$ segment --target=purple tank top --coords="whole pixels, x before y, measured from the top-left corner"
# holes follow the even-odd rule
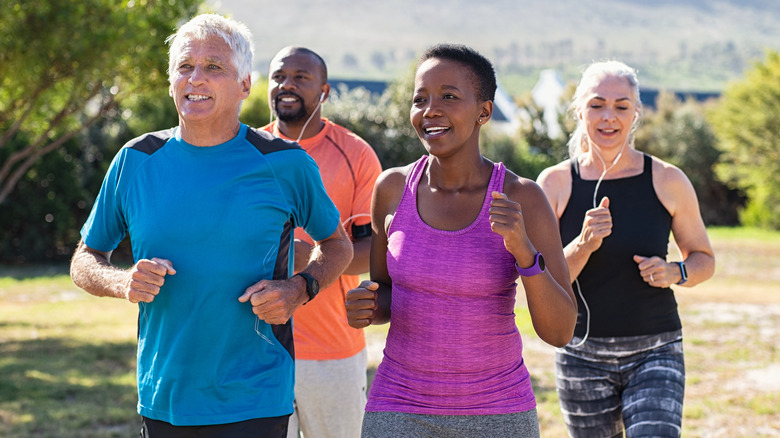
[[[529,374],[522,359],[522,341],[516,325],[514,311],[517,275],[514,257],[505,249],[502,237],[490,230],[489,209],[492,191],[502,192],[505,170],[502,163],[495,164],[483,205],[478,217],[471,225],[459,231],[445,231],[430,227],[420,218],[416,205],[417,187],[428,161],[426,155],[416,162],[407,178],[404,192],[388,233],[387,267],[393,281],[392,290],[391,321],[382,362],[372,383],[366,411],[388,411],[440,415],[485,415],[524,412],[536,407]]]

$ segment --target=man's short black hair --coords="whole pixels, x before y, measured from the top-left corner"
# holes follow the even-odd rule
[[[313,51],[307,48],[298,46],[290,47],[288,54],[300,53],[311,56],[316,59],[320,66],[323,81],[327,83],[328,77],[328,73],[326,64],[324,60],[320,55]]]
[[[497,87],[497,83],[494,69],[492,63],[477,51],[464,45],[456,44],[438,44],[427,49],[419,61],[418,66],[429,59],[444,59],[454,61],[460,63],[469,69],[473,73],[475,82],[475,89],[477,93],[477,97],[482,101],[492,101],[494,100]]]

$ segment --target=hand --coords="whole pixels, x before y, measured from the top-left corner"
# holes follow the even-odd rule
[[[358,287],[347,292],[346,297],[346,307],[348,322],[351,327],[356,328],[363,328],[369,326],[373,320],[378,307],[377,292],[379,284],[369,280],[364,280]]]
[[[657,256],[647,257],[636,255],[632,258],[638,265],[640,274],[645,282],[654,287],[665,288],[676,282],[673,274],[671,274],[668,268],[671,265],[663,259]]]
[[[492,198],[489,218],[492,231],[502,236],[506,248],[511,254],[528,253],[533,257],[534,251],[526,233],[525,225],[521,206],[519,203],[509,200],[506,194],[493,191],[491,194]]]
[[[599,249],[603,241],[603,239],[611,235],[612,225],[612,218],[609,209],[609,199],[605,196],[596,208],[586,211],[582,230],[579,239],[579,245],[586,248],[592,253]]]
[[[308,266],[313,246],[307,242],[299,239],[294,239],[294,271],[299,272],[303,270]]]
[[[250,302],[254,313],[262,320],[269,324],[284,324],[290,319],[297,308],[308,300],[305,287],[305,279],[299,276],[284,280],[262,280],[246,289],[243,295],[239,299],[240,303]]]
[[[166,275],[175,275],[176,272],[169,260],[157,258],[139,260],[128,272],[128,280],[125,285],[125,298],[132,303],[137,303],[142,302],[151,303],[159,293],[162,285],[164,284]]]

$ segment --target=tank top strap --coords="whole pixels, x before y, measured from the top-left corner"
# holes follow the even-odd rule
[[[488,188],[487,195],[488,198],[492,198],[491,193],[492,191],[503,192],[503,188],[505,177],[506,170],[505,165],[501,162],[497,162],[499,163],[494,163],[494,166]]]
[[[571,176],[573,181],[577,181],[581,179],[580,177],[580,173],[579,164],[578,160],[574,158],[569,158],[570,164],[570,168]]]
[[[428,156],[424,155],[414,163],[409,173],[406,178],[405,182],[406,186],[406,191],[410,192],[414,199],[416,199],[416,194],[418,185],[421,178],[425,169],[428,160]]]

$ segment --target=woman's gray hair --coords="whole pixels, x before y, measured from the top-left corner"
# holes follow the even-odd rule
[[[569,109],[577,124],[568,142],[569,154],[570,158],[575,158],[580,154],[588,150],[587,128],[585,120],[580,119],[579,114],[587,103],[586,99],[590,91],[600,83],[605,77],[619,77],[627,80],[632,90],[632,97],[637,108],[637,116],[634,120],[629,135],[629,145],[633,145],[634,135],[639,125],[641,117],[641,104],[638,78],[635,70],[621,62],[612,60],[595,62],[589,65],[583,72],[579,83],[576,89]]]
[[[178,29],[176,33],[166,38],[166,43],[170,43],[169,56],[168,78],[171,83],[172,75],[176,68],[175,63],[184,44],[192,40],[202,41],[211,36],[219,36],[230,48],[232,53],[231,60],[238,73],[237,81],[241,81],[251,75],[254,47],[251,32],[245,24],[217,14],[201,14],[193,18]]]

